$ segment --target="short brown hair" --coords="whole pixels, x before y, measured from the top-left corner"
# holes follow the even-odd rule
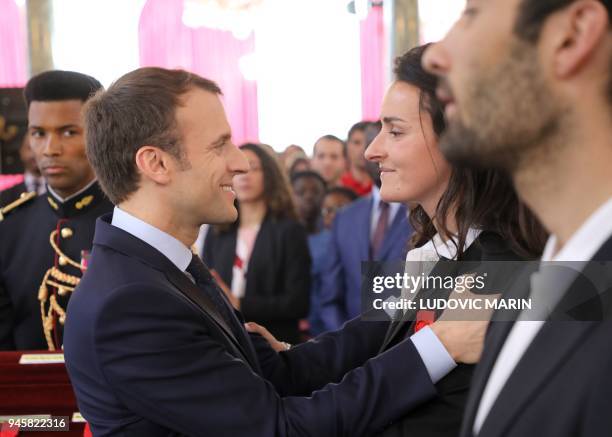
[[[107,91],[100,91],[87,102],[85,110],[85,122],[87,155],[97,175],[101,187],[112,202],[118,204],[124,201],[138,189],[139,178],[135,162],[136,152],[144,145],[156,146],[169,153],[180,161],[183,159],[180,133],[177,128],[176,110],[181,104],[180,98],[195,87],[217,94],[221,94],[221,90],[214,82],[183,70],[171,70],[153,67],[147,67],[135,70],[123,76],[111,85]]]

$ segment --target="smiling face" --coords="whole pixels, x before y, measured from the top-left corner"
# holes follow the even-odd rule
[[[541,65],[541,54],[537,45],[517,37],[514,28],[522,0],[469,0],[463,15],[441,42],[430,47],[424,57],[424,67],[441,78],[437,96],[446,104],[447,130],[440,140],[440,147],[448,158],[454,162],[499,167],[512,171],[519,162],[523,152],[536,146],[557,133],[566,109],[550,86],[549,73]]]
[[[433,211],[446,187],[450,176],[451,168],[439,150],[429,114],[420,110],[420,91],[415,87],[405,82],[397,81],[388,89],[383,101],[381,113],[383,128],[366,150],[366,159],[379,163],[382,186],[380,191],[382,199],[388,202],[415,202],[421,204],[428,212]]]
[[[173,208],[177,215],[182,215],[182,219],[199,225],[204,223],[217,224],[235,221],[238,214],[234,204],[235,194],[232,188],[232,180],[235,175],[248,171],[248,162],[244,154],[231,142],[231,130],[226,118],[224,110],[218,95],[199,89],[193,89],[182,97],[183,103],[176,111],[176,119],[182,142],[183,160],[173,159],[174,165],[171,185]]]
[[[94,179],[94,172],[89,163],[86,156],[81,111],[84,103],[79,100],[68,100],[64,101],[32,101],[28,110],[28,140],[42,174],[51,188],[64,198],[78,191],[83,188]]]

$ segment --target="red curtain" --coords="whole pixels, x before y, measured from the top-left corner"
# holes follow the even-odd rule
[[[257,82],[245,80],[240,72],[239,61],[241,57],[254,51],[254,39],[253,32],[247,40],[238,40],[231,32],[205,28],[191,29],[182,23],[183,0],[147,0],[141,14],[139,26],[140,66],[157,66],[167,68],[183,68],[215,81],[221,87],[226,111],[233,133],[233,141],[237,144],[249,141],[258,141]]]
[[[24,86],[27,80],[27,49],[25,23],[22,21],[19,9],[14,0],[0,0],[0,61],[0,87],[19,87]]]
[[[378,120],[384,92],[385,81],[384,76],[384,34],[383,11],[382,6],[375,6],[371,8],[366,19],[361,22],[360,36],[361,42],[361,69],[362,103],[362,118],[365,120]]]

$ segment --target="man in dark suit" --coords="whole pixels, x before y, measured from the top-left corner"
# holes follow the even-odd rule
[[[64,343],[66,362],[82,414],[89,421],[94,435],[121,435],[303,436],[369,435],[414,406],[436,394],[433,385],[459,361],[474,362],[478,357],[483,323],[462,324],[463,331],[451,322],[435,324],[376,357],[388,324],[353,321],[342,330],[278,354],[260,336],[246,334],[240,312],[233,311],[203,262],[189,250],[203,223],[222,223],[237,219],[231,177],[249,170],[246,158],[231,141],[231,132],[219,98],[220,90],[214,83],[185,71],[144,68],[125,75],[89,102],[86,112],[88,156],[108,197],[117,205],[113,213],[98,219],[89,269],[69,304]],[[450,366],[440,365],[445,355],[452,357]]]
[[[97,185],[94,173],[85,155],[85,143],[81,111],[84,103],[92,93],[101,88],[101,84],[94,78],[79,73],[63,71],[49,71],[33,77],[26,85],[24,93],[28,109],[28,141],[48,186],[48,193],[37,196],[33,190],[18,207],[12,208],[0,222],[0,349],[19,350],[60,349],[62,345],[62,330],[65,317],[64,311],[72,291],[86,268],[87,259],[92,246],[95,221],[97,217],[112,210],[112,206]]]
[[[375,184],[370,195],[352,203],[337,213],[333,223],[328,251],[321,275],[321,304],[320,317],[325,330],[336,330],[345,322],[362,314],[361,297],[361,266],[363,261],[404,261],[408,246],[408,241],[412,230],[407,218],[407,208],[399,203],[386,203],[380,199],[380,174],[376,163],[367,162],[366,168]]]
[[[449,128],[441,142],[441,147],[449,159],[459,162],[504,168],[511,173],[518,193],[533,210],[551,234],[543,255],[542,261],[609,261],[612,257],[612,179],[610,175],[612,124],[612,83],[610,64],[612,57],[611,2],[607,0],[493,0],[484,2],[470,1],[461,20],[442,41],[428,49],[424,62],[427,68],[442,78],[438,93],[445,102]],[[589,298],[589,288],[577,278],[556,286],[557,298],[550,302],[552,313],[534,320],[527,312],[516,312],[517,322],[493,322],[487,335],[483,357],[476,370],[460,435],[523,437],[603,436],[612,434],[612,372],[612,326],[609,320],[609,298],[604,294]],[[539,298],[544,292],[539,280],[531,280],[509,292],[515,296]],[[566,313],[564,322],[554,320],[576,298],[596,304],[587,311]],[[612,290],[611,274],[601,279],[602,290]],[[546,271],[544,267],[533,279],[542,278]]]

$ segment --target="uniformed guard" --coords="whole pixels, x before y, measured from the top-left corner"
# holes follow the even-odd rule
[[[94,173],[87,160],[81,111],[86,100],[102,86],[96,79],[80,73],[61,71],[48,71],[33,77],[27,84],[24,92],[28,109],[28,137],[38,165],[47,183],[47,193],[38,196],[34,193],[26,193],[19,199],[0,210],[0,349],[35,350],[45,349],[56,350],[62,346],[62,327],[66,317],[65,308],[70,295],[87,266],[87,261],[92,245],[96,217],[112,210],[112,204],[107,200],[97,184]]]

